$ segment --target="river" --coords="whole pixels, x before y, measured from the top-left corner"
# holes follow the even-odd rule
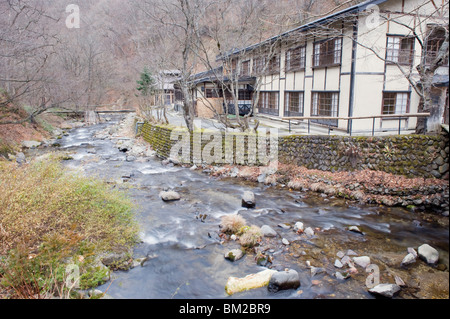
[[[426,243],[438,249],[440,256],[440,263],[448,267],[449,234],[447,217],[437,217],[430,212],[413,213],[406,209],[363,205],[343,199],[327,197],[317,194],[292,191],[282,187],[269,187],[262,184],[244,182],[237,179],[217,179],[198,171],[175,166],[163,166],[158,158],[152,158],[145,162],[136,161],[128,162],[124,153],[120,152],[111,140],[94,138],[94,133],[118,122],[112,122],[74,129],[60,140],[61,150],[73,152],[73,160],[64,162],[67,167],[79,170],[85,174],[114,182],[119,181],[116,187],[125,187],[136,205],[135,212],[141,226],[142,242],[135,247],[134,254],[136,258],[148,255],[155,257],[143,264],[128,271],[114,272],[112,281],[98,287],[113,298],[121,299],[218,298],[351,298],[374,298],[365,285],[368,274],[361,268],[348,280],[339,280],[333,275],[338,269],[334,265],[337,252],[351,249],[361,256],[369,256],[372,262],[380,267],[381,282],[394,283],[394,275],[401,277],[408,285],[397,298],[448,298],[448,269],[442,271],[419,260],[409,269],[402,268],[399,264],[407,252],[407,247],[417,247]],[[265,250],[273,259],[269,266],[278,270],[289,268],[299,272],[301,284],[299,288],[272,293],[266,288],[259,288],[229,296],[225,292],[225,283],[230,276],[241,277],[267,269],[257,264],[254,252],[249,252],[240,260],[231,262],[223,257],[228,250],[239,247],[238,242],[228,241],[222,244],[218,235],[221,216],[238,212],[245,218],[249,225],[261,226],[267,224],[277,231],[280,236],[272,239],[263,239],[260,250]],[[306,241],[292,230],[279,227],[280,223],[293,224],[299,220],[306,226],[316,229],[316,237]],[[181,193],[182,200],[175,202],[163,202],[158,194],[167,187]],[[256,194],[256,207],[252,209],[241,208],[241,196],[246,189]],[[348,225],[355,225],[362,228],[364,235],[346,230]],[[324,271],[313,275],[306,262]],[[282,237],[290,241],[290,245],[281,244]],[[132,175],[124,184],[122,176]]]

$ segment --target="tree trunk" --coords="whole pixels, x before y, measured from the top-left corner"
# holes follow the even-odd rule
[[[194,118],[195,116],[194,111],[194,107],[188,87],[187,88],[184,84],[182,87],[183,94],[185,98],[184,97],[183,110],[183,114],[185,122],[189,131],[193,133],[194,127]]]

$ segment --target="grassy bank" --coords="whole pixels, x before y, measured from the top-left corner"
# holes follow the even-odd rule
[[[101,284],[106,274],[104,268],[98,262],[97,256],[102,253],[121,251],[128,248],[136,241],[138,229],[136,222],[133,218],[131,201],[121,192],[112,189],[104,182],[67,173],[56,160],[47,160],[22,166],[7,162],[0,162],[0,291],[8,292],[8,297],[33,298],[53,295],[68,296],[70,288],[64,284],[67,275],[66,268],[68,264],[76,264],[80,269],[81,288],[88,288]]]

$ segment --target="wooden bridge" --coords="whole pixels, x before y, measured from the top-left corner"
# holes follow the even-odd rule
[[[63,111],[46,111],[49,113],[56,114],[60,114],[65,115],[63,114],[70,115],[84,115],[86,111],[69,110],[65,110]],[[107,114],[126,113],[133,113],[137,111],[133,110],[129,109],[130,110],[98,110],[94,111],[95,113],[100,114]]]

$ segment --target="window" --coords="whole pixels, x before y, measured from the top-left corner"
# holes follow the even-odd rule
[[[253,63],[253,75],[263,75],[263,73],[268,74],[274,74],[279,73],[280,69],[280,59],[279,55],[275,55],[268,61],[266,56],[262,56],[254,58]]]
[[[304,112],[303,108],[304,104],[304,93],[302,92],[286,92],[285,95],[285,116],[303,116]]]
[[[274,56],[270,59],[267,70],[268,72],[268,74],[275,74],[280,72],[280,59],[279,55],[275,55],[277,56]]]
[[[414,55],[414,37],[389,36],[388,35],[387,42],[386,59],[388,63],[391,62],[400,64],[405,65],[410,65],[413,63]]]
[[[389,115],[390,114],[404,114],[409,112],[409,93],[389,92],[383,92],[383,114]]]
[[[248,90],[239,90],[238,93],[238,100],[240,100],[251,101],[252,97],[252,92]]]
[[[312,97],[312,105],[311,116],[324,117],[338,117],[339,92],[313,92]],[[336,126],[338,125],[338,120],[330,119],[331,120],[323,119],[319,119],[312,122],[314,122],[327,125]]]
[[[247,60],[247,61],[242,62],[241,67],[241,75],[244,76],[249,76],[250,74],[250,61]]]
[[[206,88],[205,91],[205,97],[208,98],[217,98],[221,96],[221,93],[219,89],[215,88]]]
[[[297,48],[296,48],[286,51],[285,66],[285,72],[296,71],[304,69],[306,65],[306,46],[302,46]]]
[[[279,110],[278,101],[279,101],[278,96],[278,92],[260,92],[259,100],[258,102],[258,106],[259,112],[278,116],[279,115],[278,108]]]
[[[266,58],[264,57],[255,57],[253,60],[253,72],[251,72],[255,75],[261,75],[264,68],[266,62]]]
[[[339,97],[338,93],[320,92],[313,92],[312,116],[320,116],[337,117],[338,97]]]
[[[315,43],[314,45],[313,62],[313,66],[316,67],[328,66],[337,65],[341,63],[342,42],[342,38],[337,38]]]

